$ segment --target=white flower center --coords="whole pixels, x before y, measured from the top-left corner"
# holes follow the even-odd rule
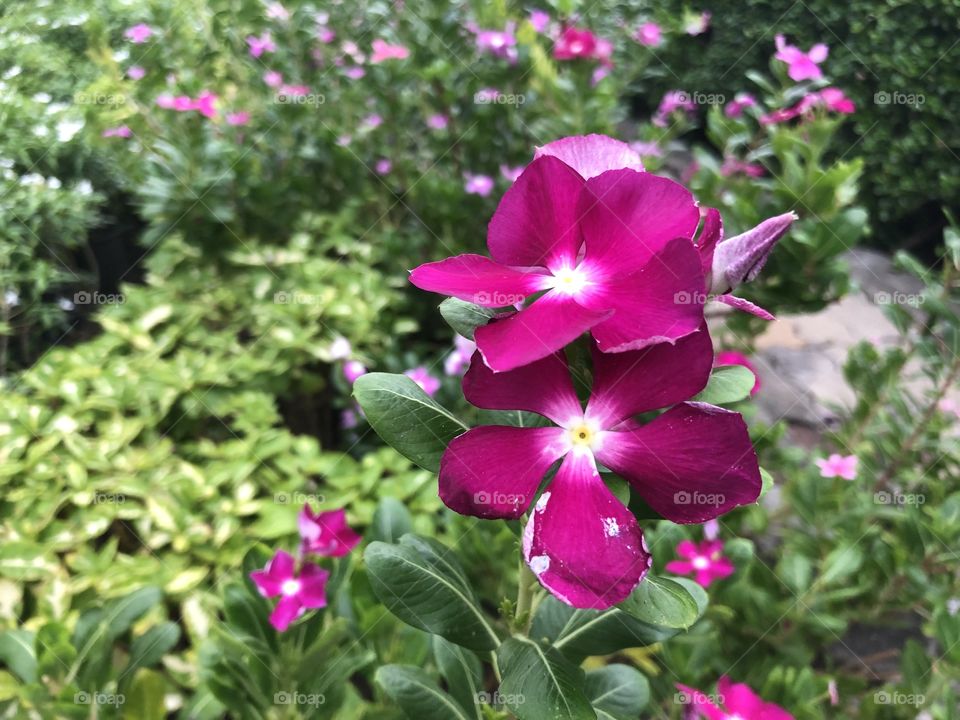
[[[587,287],[589,281],[584,272],[579,267],[566,267],[560,268],[553,272],[552,287],[559,292],[570,295],[577,294]]]
[[[283,582],[281,586],[281,593],[285,596],[293,596],[300,592],[301,584],[299,580],[293,579],[288,579]]]
[[[602,439],[601,426],[595,422],[585,417],[573,418],[562,426],[567,430],[567,440],[569,444],[569,451],[592,453],[598,449]]]
[[[709,567],[710,563],[708,559],[704,556],[698,556],[693,559],[692,564],[693,567],[698,570],[703,570]]]

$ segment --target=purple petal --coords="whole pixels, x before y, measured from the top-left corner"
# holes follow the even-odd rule
[[[568,449],[564,442],[565,430],[556,427],[538,428],[521,428],[498,426],[482,426],[470,430],[454,439],[442,455],[439,473],[439,494],[444,503],[459,514],[490,518],[516,518],[522,515],[532,500],[540,483],[550,466]]]
[[[572,417],[581,417],[583,412],[572,382],[565,356],[560,352],[507,372],[495,373],[485,365],[479,353],[474,353],[470,368],[464,378],[462,386],[465,397],[472,404],[481,408],[501,410],[523,410],[538,413],[562,425]]]
[[[314,515],[306,505],[298,517],[298,525],[305,552],[331,557],[340,557],[347,554],[360,542],[361,538],[347,525],[345,511],[342,509],[319,513]]]
[[[704,297],[703,292],[704,282],[698,253],[689,240],[677,238],[655,254],[649,262],[631,274],[599,283],[586,294],[583,300],[584,305],[595,310],[614,309],[614,314],[593,328],[593,335],[603,352],[620,352],[638,349],[661,342],[672,342],[697,330],[702,322]]]
[[[713,349],[707,326],[704,322],[698,331],[679,339],[675,344],[663,343],[637,351],[614,353],[604,353],[593,347],[593,384],[587,408],[587,416],[598,421],[601,427],[609,429],[633,415],[670,406],[689,399],[706,387],[713,364]]]
[[[760,493],[761,481],[757,459],[744,422],[740,414],[702,403],[684,403],[673,408],[643,427],[627,432],[604,432],[596,455],[599,461],[624,477],[652,508],[667,519],[680,523],[702,522],[718,516],[737,506],[755,502]]]
[[[723,238],[723,231],[722,218],[719,211],[713,208],[708,208],[703,223],[697,243],[697,248],[700,254],[704,274],[708,279],[712,273],[713,257],[717,245]]]
[[[766,310],[745,299],[729,294],[723,294],[712,297],[714,300],[751,314],[762,319],[769,321],[776,320],[774,316]]]
[[[567,137],[549,143],[535,150],[535,158],[546,156],[556,157],[575,170],[586,180],[609,170],[629,169],[641,172],[644,170],[641,157],[626,143],[604,135],[590,134],[591,135]]]
[[[286,596],[281,598],[277,605],[271,614],[269,620],[271,624],[277,631],[282,632],[286,631],[291,624],[305,611],[297,596]]]
[[[556,476],[536,504],[524,533],[524,556],[531,569],[545,587],[561,601],[578,608],[607,608],[625,599],[641,580],[651,564],[651,557],[645,548],[642,533],[634,517],[607,488],[598,473],[590,453],[574,451],[567,455]]]
[[[531,163],[504,195],[489,225],[487,240],[491,257],[503,265],[560,267],[574,265],[582,241],[576,213],[577,201],[585,181],[566,164],[552,157],[544,157]]]
[[[693,197],[687,189],[670,179],[631,170],[618,170],[605,173],[588,181],[580,197],[578,209],[586,248],[585,263],[602,270],[610,277],[632,273],[645,265],[674,238],[686,238],[690,245],[701,216]]]
[[[300,576],[301,588],[297,596],[301,604],[306,608],[313,609],[326,607],[327,600],[325,591],[330,572],[313,563],[304,565]]]
[[[593,310],[583,307],[571,298],[556,291],[546,293],[519,313],[477,328],[474,333],[478,348],[487,365],[496,372],[508,371],[543,358],[558,351],[611,314],[608,309]]]
[[[456,297],[462,300],[487,307],[503,307],[520,302],[529,295],[544,287],[545,275],[535,272],[525,272],[499,264],[483,256],[471,254],[465,254],[435,262],[427,263],[416,268],[410,273],[410,282],[420,289]]]
[[[712,267],[712,284],[711,291],[718,294],[728,292],[743,283],[753,280],[760,272],[777,242],[786,232],[797,217],[793,211],[766,220],[745,233],[726,239],[718,244],[714,253]]]

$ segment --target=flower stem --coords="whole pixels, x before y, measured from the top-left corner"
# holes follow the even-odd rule
[[[519,555],[518,570],[518,591],[514,617],[514,631],[521,631],[526,636],[532,617],[533,590],[536,584],[536,578],[525,562],[521,551]]]

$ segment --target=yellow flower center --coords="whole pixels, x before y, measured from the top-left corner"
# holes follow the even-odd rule
[[[570,428],[570,438],[572,443],[576,446],[584,446],[588,448],[592,445],[595,435],[595,430],[586,424],[580,424]]]

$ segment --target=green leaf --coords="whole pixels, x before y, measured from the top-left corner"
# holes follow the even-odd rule
[[[697,601],[686,588],[675,580],[657,577],[648,574],[628,598],[617,606],[635,618],[647,623],[666,627],[686,629],[693,625],[701,616]]]
[[[705,389],[695,396],[694,401],[720,405],[735,403],[748,398],[756,380],[754,374],[748,369],[740,365],[715,367]]]
[[[129,663],[118,680],[129,682],[134,676],[139,668],[151,667],[160,661],[162,657],[174,647],[180,638],[180,627],[175,623],[167,621],[154,626],[131,642]]]
[[[0,661],[16,675],[23,683],[28,684],[35,682],[37,678],[37,660],[34,649],[34,633],[26,630],[15,629],[0,633]]]
[[[376,671],[375,680],[392,700],[398,705],[411,720],[470,720],[463,710],[447,693],[443,692],[431,678],[421,668],[405,665],[384,665]]]
[[[56,566],[56,562],[42,545],[27,541],[7,541],[0,546],[0,576],[8,578],[18,582],[26,582],[40,580],[48,576]]]
[[[623,664],[612,664],[605,667],[586,673],[585,691],[591,703],[598,712],[599,719],[610,718],[614,720],[629,720],[637,717],[649,701],[650,690],[647,678],[634,668]]]
[[[432,647],[435,660],[441,675],[446,683],[448,691],[457,701],[469,717],[482,720],[479,699],[483,679],[481,663],[473,653],[465,650],[434,634],[432,638]]]
[[[413,527],[411,515],[403,503],[396,498],[384,497],[378,505],[374,513],[370,530],[370,539],[390,543],[398,541],[400,537],[412,531]]]
[[[497,647],[499,640],[479,608],[471,591],[463,585],[461,580],[436,562],[434,557],[426,558],[410,545],[395,545],[374,541],[367,547],[364,556],[371,585],[375,594],[394,615],[414,627],[439,635],[459,645],[476,650],[491,650]]]
[[[504,642],[496,652],[502,679],[499,691],[499,698],[519,720],[554,720],[559,717],[568,720],[594,720],[597,716],[588,699],[584,689],[585,677],[583,671],[568,660],[555,648],[542,646],[529,638],[513,637]]]
[[[136,676],[122,706],[122,717],[126,720],[163,720],[167,715],[164,703],[166,684],[164,677],[159,673],[145,669],[141,669]]]
[[[454,331],[468,339],[473,340],[476,327],[487,324],[496,314],[495,309],[484,307],[455,298],[448,298],[441,303],[439,307],[441,315]]]
[[[366,419],[384,441],[413,462],[432,472],[438,471],[440,458],[452,438],[470,429],[447,410],[434,401],[411,379],[403,375],[383,373],[370,373],[357,379],[354,385],[354,396],[364,412]]]
[[[827,555],[823,562],[821,574],[818,580],[818,584],[828,585],[846,578],[860,569],[864,559],[862,551],[857,546],[850,546],[845,548],[836,548]]]

